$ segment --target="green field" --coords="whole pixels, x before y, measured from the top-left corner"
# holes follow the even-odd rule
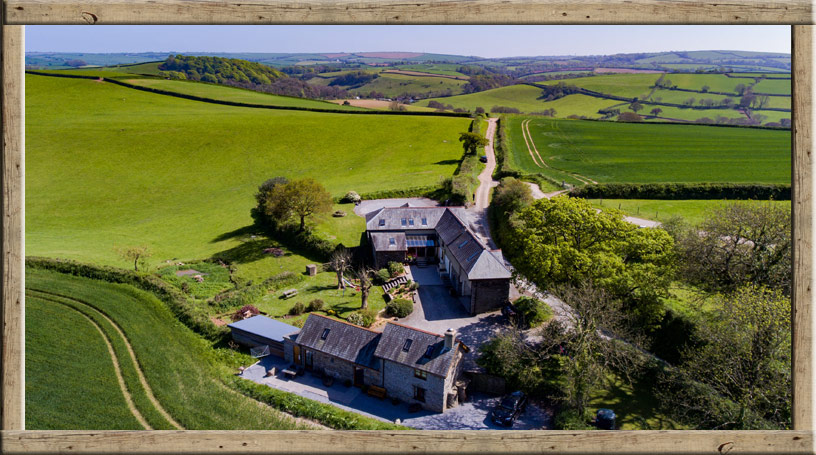
[[[240,251],[245,237],[240,230],[253,224],[249,214],[258,184],[280,174],[290,178],[315,177],[336,197],[350,190],[361,192],[432,185],[453,173],[462,153],[458,135],[469,127],[468,118],[329,114],[244,108],[215,105],[144,92],[100,82],[28,75],[26,79],[26,253],[123,266],[113,248],[145,244],[153,251],[152,264],[175,258],[183,260],[201,259],[221,252]],[[262,269],[264,259],[252,256],[243,260]],[[344,238],[354,238],[349,231]]]
[[[752,79],[736,78],[730,78],[722,74],[686,74],[673,73],[665,75],[664,80],[668,80],[679,88],[694,90],[702,90],[702,86],[708,86],[710,91],[729,93],[735,93],[735,87],[739,84],[748,85],[754,81]],[[690,93],[689,96],[695,96],[696,94]]]
[[[792,88],[792,80],[770,79],[764,79],[753,86],[753,91],[757,93],[784,94],[791,94]]]
[[[295,429],[304,428],[276,410],[262,405],[227,388],[219,378],[230,374],[233,370],[223,362],[236,354],[231,350],[215,349],[181,324],[163,304],[152,295],[124,285],[118,285],[34,269],[26,269],[26,288],[61,295],[53,298],[89,312],[101,311],[119,326],[132,347],[141,368],[159,403],[186,429]],[[52,373],[56,366],[47,357],[37,356],[27,361],[27,370],[44,369]],[[34,313],[32,339],[39,339],[49,327],[42,316]],[[98,358],[83,354],[77,361],[77,366],[90,372]],[[86,404],[95,408],[107,408],[108,402],[97,396],[88,396]],[[49,404],[42,397],[34,396],[25,403],[35,409]],[[66,332],[57,344],[70,346],[75,337]],[[46,390],[57,391],[60,386],[55,385]],[[64,414],[76,413],[76,409],[69,409]],[[32,387],[41,386],[35,382]],[[76,389],[66,388],[76,393]]]
[[[467,83],[467,81],[447,78],[413,76],[397,74],[385,74],[381,73],[379,77],[364,85],[358,88],[350,89],[350,92],[357,93],[365,95],[373,91],[379,92],[385,95],[385,97],[392,98],[405,93],[414,93],[439,92],[449,90],[454,94],[461,93],[461,87]]]
[[[713,120],[719,116],[725,117],[731,119],[747,118],[742,112],[732,109],[700,109],[682,108],[670,106],[648,105],[644,105],[644,109],[639,113],[645,116],[650,115],[651,109],[658,108],[662,110],[658,117],[669,119],[675,119],[688,121],[692,122],[705,117],[709,118]]]
[[[163,90],[171,92],[224,101],[273,106],[300,107],[315,109],[338,110],[365,110],[361,108],[335,104],[325,101],[276,95],[227,86],[189,81],[179,81],[159,79],[127,79],[123,81],[131,84]]]
[[[25,355],[26,369],[25,380],[25,429],[104,430],[133,430],[144,429],[129,410],[115,375],[111,357],[102,336],[90,321],[75,310],[28,295],[25,300],[25,334],[26,344]]]
[[[691,125],[667,125],[559,120],[536,117],[508,116],[506,125],[511,153],[510,165],[520,170],[535,173],[541,171],[530,156],[522,135],[521,122],[527,118],[531,119],[529,130],[539,152],[548,165],[556,169],[577,174],[602,182],[734,182],[757,183],[790,183],[790,131],[759,130]]]
[[[456,64],[434,63],[428,63],[426,64],[421,64],[401,65],[397,68],[401,70],[424,72],[428,73],[462,77],[467,77],[466,75],[457,71],[457,70],[461,65]]]
[[[555,85],[562,82],[565,84],[572,85],[606,94],[610,94],[624,97],[645,99],[648,94],[650,93],[655,82],[660,76],[660,74],[638,73],[633,74],[613,74],[567,79],[555,81],[540,82],[541,85]]]
[[[614,100],[603,99],[584,95],[569,95],[560,99],[547,102],[538,99],[542,93],[542,89],[529,85],[514,85],[470,94],[424,100],[415,104],[425,107],[432,100],[473,111],[478,107],[482,107],[489,112],[495,106],[499,106],[515,108],[525,113],[537,112],[552,108],[556,110],[556,117],[566,117],[570,115],[581,115],[594,118],[600,117],[597,110],[616,104]]]
[[[675,216],[681,217],[693,225],[698,224],[704,220],[707,213],[728,203],[724,200],[671,200],[617,199],[590,199],[593,206],[600,209],[609,208],[619,209],[627,215],[645,219],[663,222]],[[792,201],[751,201],[752,204],[771,204],[790,207]]]

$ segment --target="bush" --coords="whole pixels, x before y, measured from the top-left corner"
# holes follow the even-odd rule
[[[388,263],[388,270],[390,278],[393,278],[400,275],[400,274],[404,273],[404,267],[402,263],[392,261]]]
[[[330,316],[334,316],[336,315],[336,311],[333,309],[328,309],[326,312],[327,315]]]
[[[289,315],[291,315],[295,316],[303,314],[305,310],[305,306],[300,302],[296,302],[293,306],[289,311]]]
[[[320,299],[315,299],[311,301],[310,301],[306,309],[307,312],[319,311],[322,310],[324,306],[324,302]]]
[[[553,423],[556,430],[592,430],[596,428],[589,424],[586,420],[582,419],[577,411],[570,409],[564,410],[558,413],[555,418]]]
[[[207,302],[212,307],[219,310],[226,310],[237,307],[254,303],[269,292],[271,290],[277,290],[286,286],[290,286],[303,280],[304,276],[287,271],[266,279],[262,283],[254,285],[249,285],[242,288],[220,293]]]
[[[245,316],[251,317],[260,314],[260,311],[255,306],[251,305],[245,305],[234,313],[230,318],[234,321],[239,321],[245,318]]]
[[[390,273],[389,273],[388,269],[384,268],[382,268],[376,272],[376,277],[381,281],[380,285],[388,281],[391,277]]]
[[[791,200],[791,186],[787,184],[748,184],[726,183],[655,183],[643,184],[621,183],[587,185],[570,191],[570,196],[590,199],[595,198],[622,199],[664,199],[671,200],[694,199],[714,199],[745,200],[749,199],[760,200]]]
[[[418,290],[420,286],[419,283],[418,283],[414,281],[410,281],[409,284],[409,289],[414,291]]]
[[[539,300],[525,296],[521,296],[514,304],[518,312],[520,323],[526,328],[531,328],[538,327],[552,316],[552,311],[549,306]]]
[[[361,197],[357,192],[353,191],[348,191],[340,200],[341,203],[356,203],[361,202],[362,198]]]
[[[369,327],[375,322],[377,314],[376,312],[370,309],[361,309],[357,311],[350,314],[347,318],[347,322],[360,326],[365,327]]]
[[[389,302],[386,306],[386,311],[388,315],[393,316],[400,318],[406,317],[413,312],[413,301],[406,299],[396,299]]]

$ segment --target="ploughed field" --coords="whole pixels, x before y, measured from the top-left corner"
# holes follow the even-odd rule
[[[169,259],[192,260],[239,247],[250,233],[239,230],[253,224],[249,214],[258,185],[269,178],[282,175],[291,179],[314,177],[336,197],[352,189],[361,193],[439,184],[441,178],[452,175],[463,152],[457,136],[468,128],[470,118],[338,114],[245,108],[218,105],[140,91],[98,81],[26,75],[26,253],[122,266],[114,247],[148,245],[153,252],[152,263]]]
[[[540,173],[575,184],[575,176],[583,180],[604,183],[626,182],[639,183],[680,182],[791,183],[791,131],[690,125],[652,124],[558,120],[535,116],[508,116],[504,119],[508,150],[508,167],[527,173]],[[525,131],[530,131],[526,142]]]

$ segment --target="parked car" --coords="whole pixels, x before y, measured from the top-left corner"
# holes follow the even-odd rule
[[[499,425],[508,426],[512,426],[514,421],[525,411],[528,401],[526,394],[520,391],[517,391],[503,398],[491,413],[491,420]]]
[[[514,305],[510,304],[512,303],[508,303],[502,307],[501,310],[501,314],[512,321],[514,321],[516,316],[517,316],[518,312]]]
[[[481,163],[487,163],[488,159],[487,159],[486,155],[481,155],[479,159]]]

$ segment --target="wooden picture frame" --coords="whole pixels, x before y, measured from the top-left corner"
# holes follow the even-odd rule
[[[246,4],[213,0],[4,0],[2,14],[2,193],[3,203],[2,258],[2,452],[10,454],[57,453],[355,453],[709,453],[813,453],[813,262],[812,235],[813,217],[812,112],[813,6],[809,0],[734,1],[723,4],[699,1],[623,0],[438,0],[397,1],[261,0]],[[24,202],[24,24],[137,24],[599,24],[784,24],[793,25],[793,96],[792,159],[794,263],[793,309],[793,431],[515,431],[400,431],[24,431],[23,316]]]

